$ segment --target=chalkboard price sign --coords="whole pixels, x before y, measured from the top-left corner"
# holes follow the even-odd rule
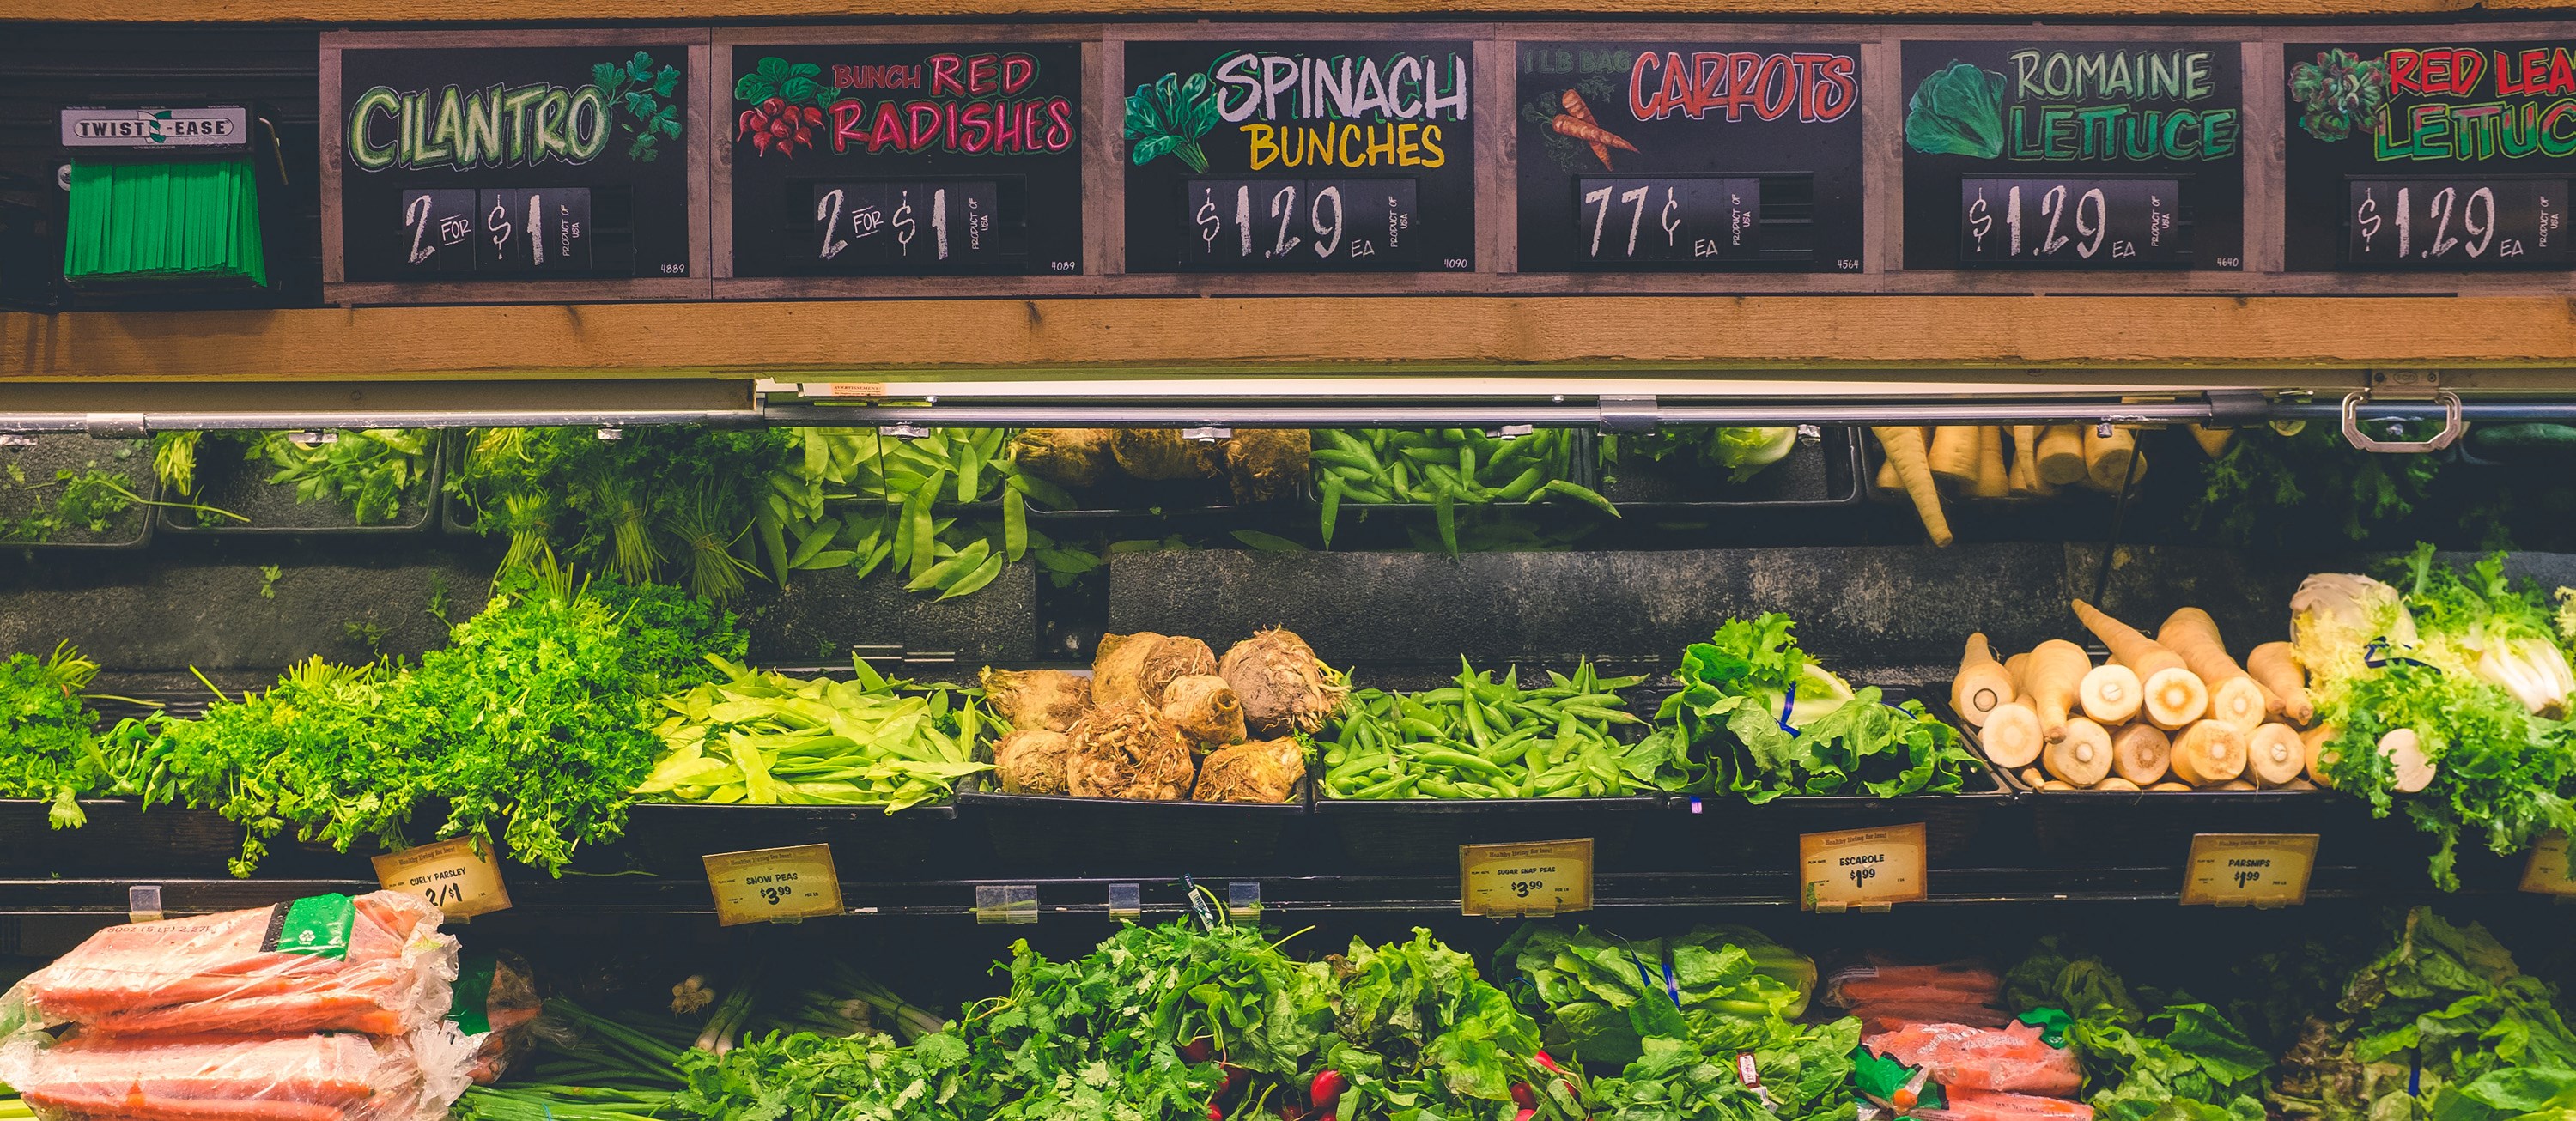
[[[2187,233],[2181,226],[2179,207],[2180,182],[2170,179],[2040,179],[1966,178],[1960,183],[1960,264],[1979,267],[2085,267],[2169,265],[2188,262]]]
[[[1864,82],[1858,44],[1830,42],[1531,42],[1518,44],[1517,96],[1520,262],[1521,271],[1763,271],[1856,272],[1862,269],[1864,225],[1859,99]]]
[[[991,180],[829,183],[814,187],[814,240],[817,263],[850,271],[924,273],[971,267],[989,259],[998,249],[995,227],[998,204],[997,184]]]
[[[1183,261],[1187,267],[1235,270],[1255,268],[1305,269],[1347,262],[1385,266],[1412,264],[1418,256],[1419,239],[1410,236],[1417,219],[1417,182],[1409,178],[1339,178],[1331,179],[1191,180],[1186,195],[1193,201],[1183,244],[1198,246],[1198,257]]]
[[[1760,179],[1739,177],[1585,179],[1576,181],[1582,208],[1578,221],[1588,261],[1650,263],[1755,261],[1762,259],[1762,195]]]
[[[1130,272],[1309,272],[1465,271],[1474,269],[1476,168],[1472,50],[1466,42],[1196,42],[1128,42],[1124,67],[1133,91],[1124,102],[1127,268]]]
[[[352,281],[595,279],[689,276],[692,264],[686,111],[692,81],[685,44],[649,43],[588,47],[352,49],[341,50],[338,137],[342,158],[339,206],[345,278]]]
[[[2556,268],[2567,262],[2568,179],[2355,179],[2350,185],[2348,263],[2370,267],[2443,269]]]

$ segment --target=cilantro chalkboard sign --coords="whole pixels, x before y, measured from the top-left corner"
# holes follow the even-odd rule
[[[2503,271],[2569,269],[2569,188],[2576,175],[2576,40],[2470,43],[2448,39],[2359,45],[2297,44],[2287,45],[2286,264],[2292,271],[2355,270]]]
[[[1519,238],[1521,271],[1721,270],[1860,271],[1863,229],[1859,47],[1848,43],[1795,44],[1527,42],[1518,45]]]
[[[1306,272],[1469,271],[1475,267],[1475,166],[1471,48],[1466,42],[1208,42],[1128,42],[1124,70],[1132,90],[1124,107],[1126,174],[1126,267],[1129,272]]]
[[[1910,41],[1902,46],[1905,220],[1904,259],[1906,269],[1980,268],[2123,269],[2241,269],[2243,238],[2243,143],[2240,48],[2230,42],[2122,42]]]
[[[747,277],[1068,274],[1082,272],[1079,47],[1070,43],[1038,44],[815,44],[732,47],[731,168],[734,275]]]
[[[350,281],[501,281],[688,277],[692,272],[687,45],[679,42],[630,41],[598,46],[462,48],[351,48],[340,51],[336,128],[343,279]]]

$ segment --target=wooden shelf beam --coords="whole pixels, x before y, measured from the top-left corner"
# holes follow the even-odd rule
[[[1483,16],[1598,20],[1621,17],[1702,18],[1934,18],[1959,16],[1961,8],[1950,0],[1592,0],[1578,5],[1567,0],[1236,0],[1217,6],[1201,0],[772,0],[677,0],[628,13],[658,22],[892,19],[1010,20],[1324,17]],[[174,23],[302,23],[349,26],[460,23],[616,22],[588,0],[435,0],[396,6],[376,0],[18,0],[7,18],[27,21]],[[2492,11],[2528,14],[2576,7],[2568,0],[1991,0],[1976,11],[1988,17],[2362,19]]]

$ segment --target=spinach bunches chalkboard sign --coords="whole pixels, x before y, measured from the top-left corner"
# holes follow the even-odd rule
[[[2131,269],[2241,269],[2243,239],[2243,137],[2240,48],[2231,43],[1909,42],[1903,44],[1905,268]]]
[[[1855,44],[1528,43],[1518,47],[1519,235],[1521,271],[1722,270],[1860,271],[1863,227],[1859,47]]]
[[[2576,179],[2576,39],[2509,43],[2401,42],[2364,45],[2292,44],[2287,47],[2286,264],[2291,269],[2486,271],[2569,268],[2570,179]]]
[[[1072,274],[1082,272],[1079,47],[1064,43],[1005,45],[818,44],[733,47],[731,162],[733,265],[735,276]]]
[[[343,276],[349,281],[442,281],[685,278],[692,272],[687,44],[631,40],[592,47],[342,49],[336,121]]]
[[[1468,271],[1474,269],[1476,165],[1471,45],[1464,42],[1207,42],[1128,42],[1125,54],[1124,150],[1126,157],[1126,266],[1129,272],[1331,272]]]

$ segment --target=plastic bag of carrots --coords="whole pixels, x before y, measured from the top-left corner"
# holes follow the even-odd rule
[[[408,1036],[378,1038],[352,1034],[165,1038],[95,1035],[79,1028],[59,1041],[46,1031],[24,1031],[0,1044],[0,1081],[14,1087],[40,1121],[438,1121],[464,1089],[473,1046],[452,1026],[441,1022]]]
[[[288,1035],[337,1030],[395,1037],[435,1024],[448,1012],[458,968],[456,941],[438,931],[442,913],[423,898],[381,890],[361,896],[324,895],[248,910],[125,925],[102,930],[50,965],[31,974],[0,999],[0,1024],[20,1019],[42,1028],[75,1023],[90,1036],[247,1034]]]

